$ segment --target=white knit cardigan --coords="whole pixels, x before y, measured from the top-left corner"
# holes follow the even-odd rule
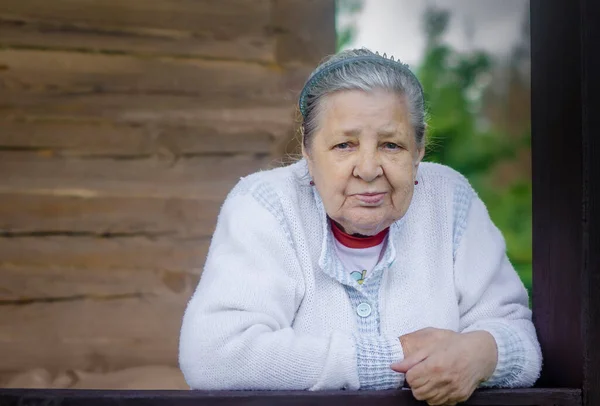
[[[390,363],[404,358],[399,336],[427,327],[443,328],[459,332],[486,330],[495,338],[498,350],[498,363],[493,375],[484,386],[529,387],[537,380],[541,366],[541,354],[529,308],[527,292],[507,258],[502,235],[492,222],[484,205],[463,176],[447,167],[429,162],[420,165],[413,199],[405,216],[391,225],[383,258],[360,286],[342,266],[335,254],[331,232],[319,193],[309,183],[306,161],[302,160],[290,166],[257,173],[242,179],[227,197],[220,213],[201,280],[186,309],[181,330],[179,364],[191,389],[273,390],[386,389],[401,387],[405,376],[390,370]],[[371,310],[365,317],[365,302]]]

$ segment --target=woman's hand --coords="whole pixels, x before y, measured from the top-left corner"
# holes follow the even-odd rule
[[[491,376],[496,366],[497,360],[497,349],[495,341],[492,335],[484,331],[478,331],[462,334],[447,330],[427,328],[400,337],[405,357],[403,361],[391,365],[392,369],[397,372],[404,373],[407,380],[416,399],[425,401],[430,405],[452,405],[467,400],[480,383]]]

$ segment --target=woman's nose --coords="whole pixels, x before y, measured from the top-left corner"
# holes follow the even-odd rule
[[[383,174],[383,170],[381,164],[378,154],[375,152],[366,151],[359,154],[358,159],[353,171],[353,176],[360,178],[366,182],[371,182]]]

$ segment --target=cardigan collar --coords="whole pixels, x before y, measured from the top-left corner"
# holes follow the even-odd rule
[[[339,243],[349,248],[357,249],[374,247],[380,245],[385,239],[389,231],[389,227],[373,236],[367,236],[359,237],[348,234],[340,228],[338,224],[331,219],[329,220],[334,237]]]

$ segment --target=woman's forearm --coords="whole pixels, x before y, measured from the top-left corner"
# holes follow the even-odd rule
[[[335,333],[328,337],[317,337],[297,334],[289,327],[274,331],[272,323],[263,316],[233,311],[197,317],[193,320],[184,321],[180,344],[180,366],[191,389],[218,390],[279,390],[358,389],[359,384],[352,337],[339,333]]]

